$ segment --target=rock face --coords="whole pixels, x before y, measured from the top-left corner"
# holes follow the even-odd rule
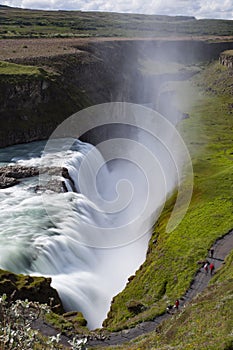
[[[23,300],[27,299],[30,301],[37,301],[41,303],[45,303],[51,306],[54,312],[63,313],[64,311],[62,303],[56,290],[51,287],[51,278],[37,277],[33,277],[26,275],[17,275],[8,271],[0,270],[0,295],[6,294],[9,299],[15,300],[19,299]]]
[[[231,69],[233,68],[233,50],[229,50],[227,51],[226,51],[220,54],[219,60],[220,64],[221,64]]]

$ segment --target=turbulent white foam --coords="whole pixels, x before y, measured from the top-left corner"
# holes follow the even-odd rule
[[[19,273],[39,274],[52,277],[52,284],[58,291],[67,310],[78,310],[82,311],[87,320],[90,328],[100,327],[109,309],[112,297],[122,290],[126,283],[129,276],[133,274],[140,265],[144,261],[151,227],[156,218],[155,211],[164,199],[166,194],[162,184],[164,180],[164,174],[155,162],[154,169],[148,157],[148,172],[145,177],[144,168],[136,167],[133,161],[127,161],[122,155],[122,159],[109,159],[108,164],[98,151],[92,146],[77,140],[69,150],[58,148],[54,140],[54,148],[44,155],[41,162],[41,147],[35,152],[30,149],[32,157],[26,157],[21,153],[17,159],[19,163],[32,166],[36,165],[45,166],[66,166],[75,184],[76,191],[81,193],[72,192],[69,185],[69,192],[60,194],[47,192],[42,195],[36,194],[34,190],[37,180],[31,179],[22,181],[20,185],[0,191],[1,208],[0,215],[0,267]],[[165,151],[159,151],[161,160],[166,168]],[[148,189],[148,177],[155,179],[154,186]],[[136,148],[133,159],[137,159],[140,150]],[[174,184],[174,178],[167,187],[171,189]],[[34,145],[25,146],[25,153]],[[152,195],[152,200],[147,198],[148,190]],[[85,165],[85,159],[89,153],[89,162]],[[147,219],[141,214],[147,210]],[[170,173],[165,182],[169,182]],[[4,152],[6,158],[7,148]]]

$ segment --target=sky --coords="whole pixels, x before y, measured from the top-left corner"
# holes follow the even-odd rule
[[[197,19],[202,18],[210,18],[233,19],[233,0],[1,0],[1,4],[10,6],[35,9],[58,10],[71,10],[94,11],[117,12],[140,13],[148,14],[175,15],[182,15],[195,16]]]

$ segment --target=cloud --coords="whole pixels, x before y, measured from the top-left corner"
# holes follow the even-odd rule
[[[2,4],[6,5],[27,8],[47,9],[51,10],[53,9],[92,11],[123,12],[169,15],[185,15],[194,16],[198,18],[218,18],[233,19],[233,0],[177,0],[176,2],[173,0],[101,0],[4,0]]]

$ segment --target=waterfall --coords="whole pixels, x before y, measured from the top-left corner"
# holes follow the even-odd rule
[[[118,242],[108,236],[113,226],[116,228],[124,223],[124,216],[129,215],[130,209],[119,218],[113,214],[106,214],[101,206],[100,195],[104,196],[107,201],[111,201],[116,195],[115,186],[121,174],[118,168],[122,168],[125,177],[132,164],[124,164],[124,160],[103,166],[97,177],[97,183],[101,194],[93,193],[92,185],[95,174],[96,164],[104,162],[103,158],[95,147],[74,139],[73,151],[55,151],[43,159],[43,166],[66,166],[76,185],[75,192],[71,191],[64,193],[43,193],[43,196],[36,194],[34,190],[37,180],[29,179],[22,181],[20,185],[0,191],[1,208],[0,221],[1,234],[0,239],[0,267],[18,273],[25,273],[35,275],[52,276],[52,286],[57,289],[66,310],[81,310],[88,321],[88,326],[92,329],[100,327],[109,309],[112,297],[124,288],[129,276],[133,274],[138,266],[144,261],[149,237],[149,232],[132,243],[117,247]],[[88,163],[85,170],[85,178],[82,182],[82,195],[80,192],[78,181],[80,166],[84,160],[87,153],[93,151],[92,164]],[[25,160],[16,159],[19,164],[31,166],[41,164],[41,158],[37,157],[30,158]],[[93,242],[93,229],[97,235]],[[141,181],[142,174],[138,174]]]
[[[113,138],[105,140],[96,147],[73,137],[55,137],[48,141],[45,148],[38,147],[38,143],[20,146],[17,156],[17,147],[5,149],[0,162],[4,164],[13,161],[24,165],[45,167],[58,166],[67,168],[72,181],[65,179],[68,193],[54,193],[50,191],[35,192],[36,184],[46,184],[47,179],[42,172],[39,178],[24,179],[19,185],[0,191],[1,210],[0,215],[0,267],[14,272],[52,277],[52,286],[57,289],[66,310],[79,310],[87,320],[90,330],[101,326],[110,307],[111,299],[123,289],[128,279],[139,267],[144,262],[152,227],[157,218],[168,193],[178,185],[180,180],[179,171],[182,155],[176,146],[177,133],[173,127],[169,129],[160,119],[158,124],[153,123],[137,129],[134,136]],[[140,125],[142,113],[148,113],[146,108],[139,107],[138,125]],[[152,132],[155,126],[156,132]]]

